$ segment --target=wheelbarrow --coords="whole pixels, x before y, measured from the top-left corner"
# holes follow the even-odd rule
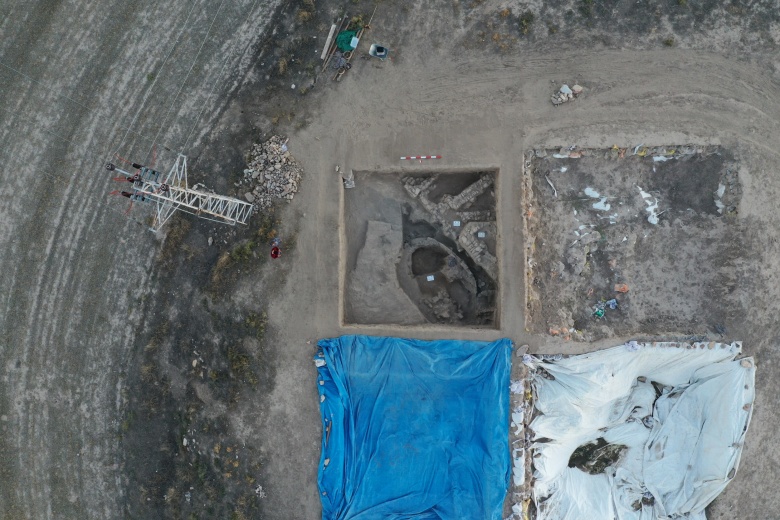
[[[386,48],[377,44],[373,44],[370,46],[369,53],[370,56],[378,58],[383,61],[387,59],[390,50]]]

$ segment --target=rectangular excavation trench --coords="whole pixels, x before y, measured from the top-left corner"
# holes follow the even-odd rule
[[[498,260],[499,239],[496,212],[498,169],[486,169],[413,172],[354,172],[356,187],[345,190],[342,223],[346,245],[346,256],[342,261],[343,325],[381,325],[498,328],[500,294]]]
[[[604,338],[639,334],[651,336],[678,334],[688,337],[722,334],[729,322],[741,319],[733,314],[742,306],[729,304],[736,286],[734,266],[740,261],[740,227],[737,223],[742,191],[737,162],[729,151],[717,146],[681,146],[560,150],[534,150],[526,156],[523,193],[526,233],[527,277],[526,328],[533,333],[543,333],[579,341],[592,341]]]

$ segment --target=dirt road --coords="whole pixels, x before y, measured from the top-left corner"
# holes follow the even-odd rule
[[[744,231],[734,272],[737,289],[723,301],[751,310],[745,322],[727,323],[729,339],[741,339],[758,364],[756,408],[740,472],[711,510],[712,517],[770,518],[780,504],[772,482],[779,459],[776,408],[780,295],[774,277],[780,268],[777,164],[780,147],[780,69],[757,53],[749,60],[692,49],[622,50],[590,47],[547,49],[529,44],[496,53],[474,44],[475,25],[444,1],[434,23],[419,5],[378,14],[370,37],[394,50],[394,62],[359,61],[340,83],[322,82],[315,97],[287,101],[305,104],[307,126],[292,133],[290,148],[307,171],[301,192],[283,212],[284,232],[297,235],[295,251],[264,270],[261,280],[242,278],[230,302],[243,309],[266,297],[262,284],[279,280],[269,312],[265,357],[272,369],[264,391],[241,401],[229,416],[228,429],[263,461],[261,514],[266,518],[317,518],[319,509],[316,480],[320,430],[311,358],[317,338],[360,331],[421,337],[510,338],[540,352],[579,352],[615,343],[573,344],[527,334],[524,325],[525,293],[524,238],[520,203],[523,153],[532,148],[578,145],[589,147],[698,143],[725,146],[740,160],[743,197],[738,220]],[[137,222],[122,217],[123,204],[105,196],[113,187],[102,165],[115,154],[164,166],[179,149],[198,156],[200,137],[230,130],[239,107],[232,104],[219,120],[225,97],[241,82],[270,6],[251,2],[153,5],[105,1],[58,7],[16,5],[0,21],[0,112],[3,171],[0,187],[0,480],[0,512],[4,518],[122,518],[126,474],[119,448],[126,379],[138,334],[147,334],[155,300],[178,297],[175,288],[163,296],[155,260],[160,243]],[[499,268],[502,300],[499,330],[376,327],[364,329],[341,326],[341,262],[346,244],[340,232],[342,186],[334,169],[412,171],[429,166],[397,161],[401,155],[443,154],[436,167],[498,167]],[[580,80],[587,90],[579,101],[553,109],[548,97],[560,82]],[[187,289],[187,300],[200,301],[199,287]],[[263,91],[252,83],[241,100]],[[149,453],[150,464],[163,455]]]
[[[160,242],[140,223],[122,216],[127,204],[107,194],[116,187],[102,164],[119,156],[164,167],[176,151],[198,154],[198,141],[224,105],[224,99],[243,78],[275,3],[258,1],[157,3],[109,0],[98,2],[14,2],[4,7],[0,24],[0,159],[4,165],[0,187],[0,358],[2,381],[0,388],[0,515],[4,518],[120,518],[123,493],[118,423],[125,392],[124,382],[135,338],[145,325],[144,310],[156,296],[154,259]]]

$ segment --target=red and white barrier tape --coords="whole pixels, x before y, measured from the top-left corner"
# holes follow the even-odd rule
[[[440,155],[425,155],[423,156],[403,156],[399,159],[404,160],[413,160],[432,159],[440,159],[443,157]]]

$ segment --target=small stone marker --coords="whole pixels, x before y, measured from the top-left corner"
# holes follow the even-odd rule
[[[435,280],[434,275],[427,275],[426,279],[428,279],[426,280],[430,282]]]
[[[461,225],[461,221],[457,220],[455,221],[453,221],[453,226],[456,227],[460,227]]]
[[[483,231],[479,231],[477,234],[478,238],[484,238],[486,237],[486,233]]]

